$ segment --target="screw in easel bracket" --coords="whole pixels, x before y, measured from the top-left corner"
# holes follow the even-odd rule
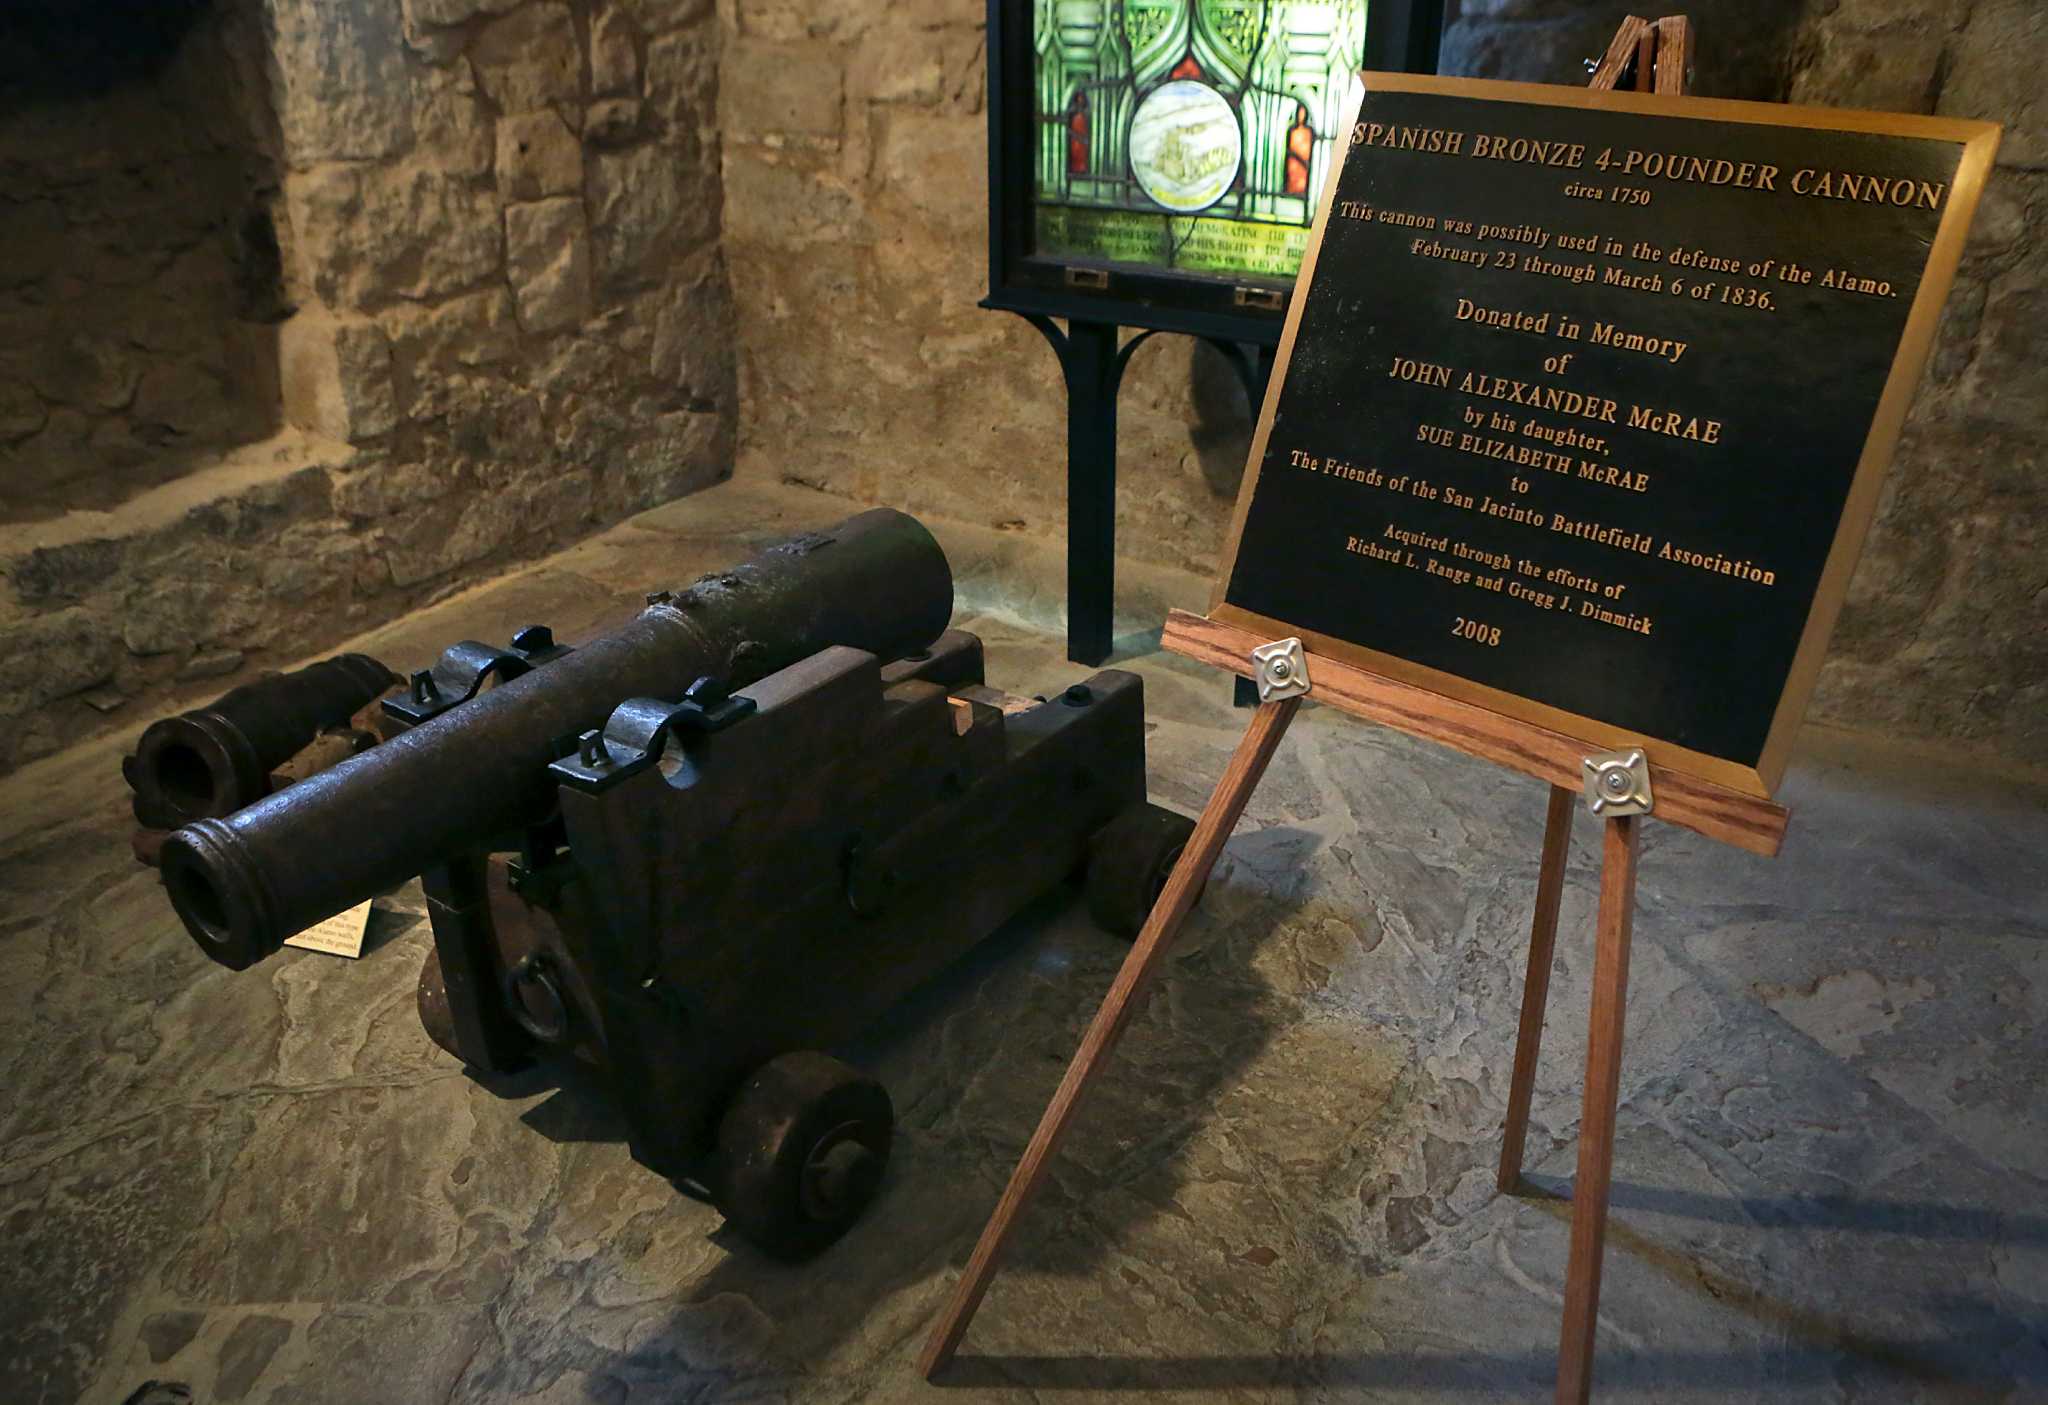
[[[1605,820],[1652,813],[1653,801],[1648,763],[1645,755],[1639,748],[1626,751],[1592,755],[1583,759],[1584,796],[1590,812]]]
[[[1309,692],[1311,686],[1305,652],[1299,637],[1290,637],[1253,649],[1251,655],[1255,668],[1255,678],[1261,702],[1300,696]]]

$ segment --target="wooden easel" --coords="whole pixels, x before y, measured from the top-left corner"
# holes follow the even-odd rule
[[[1550,792],[1523,998],[1497,1184],[1504,1193],[1518,1185],[1548,991],[1573,808],[1588,760],[1606,749],[1320,655],[1303,655],[1313,698],[1352,715],[1434,741],[1547,782]],[[1198,821],[1195,832],[1062,1079],[920,1357],[919,1370],[928,1380],[952,1360],[1025,1206],[1038,1189],[1085,1092],[1121,1035],[1298,709],[1302,696],[1275,697],[1259,705]],[[1605,820],[1588,1048],[1556,1392],[1558,1402],[1584,1402],[1589,1396],[1618,1098],[1640,819],[1624,814]],[[1764,856],[1776,855],[1788,813],[1773,802],[1658,767],[1649,763],[1655,817]],[[1594,70],[1590,87],[1611,90],[1633,66],[1637,90],[1682,94],[1692,45],[1691,22],[1681,17],[1625,20]],[[1252,652],[1272,642],[1226,623],[1176,611],[1167,617],[1163,647],[1247,678],[1260,677]]]

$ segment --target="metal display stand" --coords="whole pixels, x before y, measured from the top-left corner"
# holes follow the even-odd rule
[[[1107,1060],[1306,695],[1360,718],[1436,742],[1548,783],[1548,806],[1526,974],[1497,1182],[1504,1193],[1518,1186],[1545,1012],[1574,801],[1578,795],[1603,823],[1603,853],[1586,1066],[1556,1387],[1560,1405],[1589,1399],[1614,1142],[1641,821],[1651,816],[1764,856],[1777,854],[1789,813],[1772,801],[1661,767],[1640,748],[1616,752],[1331,658],[1310,655],[1298,639],[1267,641],[1227,623],[1175,611],[1167,619],[1163,647],[1256,682],[1259,704],[1200,817],[1193,835],[1080,1045],[923,1350],[918,1368],[928,1379],[947,1366],[967,1331],[1023,1210],[1042,1183],[1084,1094]],[[1692,31],[1684,16],[1650,22],[1630,17],[1595,68],[1591,87],[1612,89],[1633,63],[1638,89],[1682,93]]]
[[[1033,147],[1038,119],[1030,94],[1037,44],[1033,0],[987,0],[990,226],[990,292],[980,307],[1022,315],[1046,337],[1060,361],[1068,394],[1068,657],[1093,667],[1112,651],[1116,461],[1116,397],[1124,369],[1138,344],[1159,330],[1197,336],[1225,354],[1245,386],[1255,412],[1260,404],[1282,331],[1289,286],[1281,280],[1250,278],[1240,287],[1231,279],[1143,265],[1099,265],[1035,253],[1031,231]],[[1364,69],[1434,73],[1444,20],[1442,0],[1374,0],[1362,35]],[[1138,334],[1123,341],[1125,327]]]
[[[1051,315],[1019,311],[1046,339],[1060,360],[1068,398],[1067,458],[1068,504],[1068,659],[1093,667],[1107,660],[1113,647],[1117,396],[1126,367],[1137,348],[1164,328],[1145,329],[1123,342],[1121,324],[1069,316],[1064,333]],[[1226,357],[1243,385],[1254,413],[1263,400],[1281,329],[1275,323],[1270,341],[1244,342],[1211,335],[1199,337]]]

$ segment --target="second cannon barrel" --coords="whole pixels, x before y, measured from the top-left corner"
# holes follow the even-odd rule
[[[344,654],[290,673],[273,674],[235,688],[204,707],[159,720],[146,728],[125,771],[135,792],[136,818],[146,825],[165,828],[210,816],[228,815],[270,793],[271,774],[327,729],[341,727],[398,681],[382,663],[364,654]]]

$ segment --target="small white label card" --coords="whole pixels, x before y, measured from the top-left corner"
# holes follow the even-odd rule
[[[356,959],[361,955],[372,907],[371,901],[366,900],[286,940],[285,945]]]

